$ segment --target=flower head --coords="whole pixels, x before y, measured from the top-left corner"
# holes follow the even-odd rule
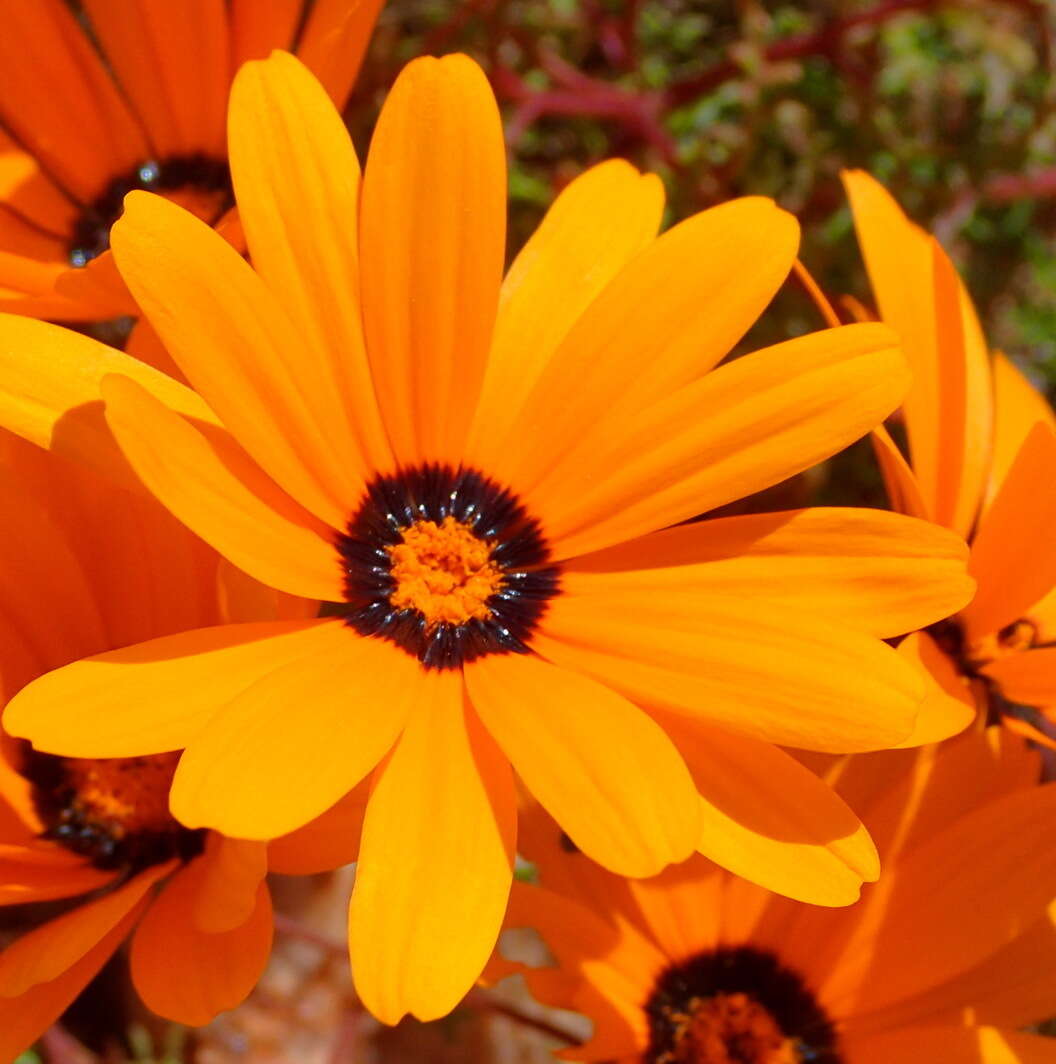
[[[650,880],[620,880],[563,842],[559,827],[537,808],[525,813],[522,846],[538,865],[540,886],[515,885],[507,925],[537,928],[554,958],[549,965],[533,967],[496,958],[488,974],[494,979],[519,971],[540,1002],[584,1013],[594,1024],[587,1044],[560,1052],[565,1059],[640,1064],[874,1064],[895,1060],[959,1062],[1043,1060],[1051,1055],[1050,1040],[1019,1032],[1051,1012],[1051,942],[1056,871],[1050,839],[1056,785],[1038,785],[1040,758],[1021,738],[999,728],[974,729],[938,747],[843,759],[831,773],[837,788],[858,803],[880,846],[885,873],[856,906],[842,910],[803,907],[734,878],[699,856]]]
[[[136,311],[109,258],[109,232],[127,192],[140,187],[162,193],[211,223],[220,223],[233,203],[223,130],[230,82],[241,63],[267,54],[274,47],[294,48],[320,77],[339,106],[348,95],[382,1],[321,0],[312,4],[208,0],[183,4],[87,0],[77,12],[62,0],[42,0],[5,9],[0,54],[4,75],[0,98],[0,309],[62,320],[103,319]]]
[[[1003,353],[989,353],[971,302],[950,260],[935,240],[908,220],[887,192],[865,173],[845,174],[860,242],[883,320],[898,330],[915,378],[903,406],[909,453],[908,464],[883,428],[873,435],[892,503],[902,512],[942,523],[971,542],[970,570],[979,585],[974,599],[960,612],[904,640],[902,652],[921,661],[936,681],[922,720],[967,719],[976,711],[1001,715],[1008,701],[1044,708],[1056,705],[1056,547],[1047,530],[1056,522],[1056,417],[1049,405]],[[1008,716],[1010,725],[1023,728],[1023,722]]]
[[[233,183],[253,266],[187,210],[147,192],[131,193],[112,240],[120,272],[195,391],[74,335],[34,322],[4,320],[0,340],[11,368],[0,417],[55,449],[77,448],[119,477],[131,466],[143,484],[231,562],[268,586],[325,603],[317,621],[200,629],[82,661],[29,687],[7,708],[7,725],[45,751],[86,756],[153,754],[183,746],[171,800],[181,822],[258,840],[293,831],[371,777],[350,924],[354,974],[364,1002],[385,1021],[448,1011],[476,978],[495,941],[511,881],[517,822],[514,770],[581,848],[620,873],[646,876],[698,849],[777,890],[823,904],[847,905],[877,872],[875,851],[855,815],[829,788],[774,744],[836,751],[884,748],[909,736],[922,692],[919,674],[880,640],[959,609],[972,590],[956,536],[898,515],[847,510],[808,511],[671,526],[805,469],[868,431],[900,401],[907,377],[888,328],[872,324],[815,333],[715,368],[767,304],[791,267],[799,234],[791,216],[757,197],[710,209],[656,237],[663,202],[659,182],[618,161],[597,166],[566,188],[503,280],[506,166],[498,110],[481,70],[462,55],[410,63],[387,97],[361,183],[353,145],[323,89],[295,58],[281,53],[242,69],[232,92],[229,141]],[[77,707],[106,690],[107,722],[86,729]],[[99,387],[121,454],[99,424]],[[139,708],[143,687],[151,690],[151,717]]]

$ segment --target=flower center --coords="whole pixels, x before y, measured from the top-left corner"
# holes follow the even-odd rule
[[[68,258],[71,265],[81,268],[110,248],[110,228],[121,215],[125,195],[134,190],[145,189],[160,193],[209,223],[214,224],[234,202],[227,161],[200,154],[171,157],[161,161],[147,160],[127,173],[114,177],[96,199],[84,206],[71,234],[68,247]]]
[[[367,488],[365,498],[336,543],[345,575],[345,600],[335,611],[360,634],[389,639],[431,668],[452,668],[489,653],[527,652],[531,636],[549,600],[558,591],[559,577],[556,567],[546,565],[550,553],[540,527],[511,492],[475,471],[427,465],[376,478]]]
[[[786,1037],[768,1011],[744,993],[716,994],[712,998],[690,1000],[688,1012],[672,1014],[669,1019],[675,1030],[673,1047],[666,1056],[672,1064],[800,1064],[803,1059],[792,1040]]]
[[[170,815],[168,800],[179,753],[116,759],[68,759],[31,752],[25,772],[34,784],[34,798],[45,829],[43,834],[105,869],[128,867],[139,869],[178,856],[187,859],[201,851],[204,839],[203,832],[186,829]]]
[[[749,946],[702,952],[662,972],[645,1007],[650,1029],[650,1043],[643,1060],[648,1064],[840,1064],[834,1028],[801,978],[794,972],[782,966],[774,955]]]
[[[487,620],[492,614],[487,602],[503,585],[502,569],[491,560],[491,545],[476,536],[469,526],[448,514],[439,524],[432,520],[420,521],[402,531],[402,542],[386,548],[391,561],[391,575],[396,584],[389,601],[398,609],[416,609],[431,626],[440,623],[464,624],[472,619]]]

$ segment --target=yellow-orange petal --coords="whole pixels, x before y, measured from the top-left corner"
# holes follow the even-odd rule
[[[310,9],[298,43],[297,54],[319,79],[338,108],[342,109],[354,85],[377,18],[384,4],[384,0],[359,0],[351,4],[346,0],[315,0]]]
[[[197,394],[163,374],[117,350],[74,331],[19,316],[0,314],[0,360],[5,368],[0,383],[0,424],[23,438],[73,460],[85,463],[122,485],[142,492],[142,487],[122,455],[104,419],[99,385],[103,377],[114,372],[132,378],[172,409],[207,424],[216,418]]]
[[[926,695],[919,708],[913,732],[899,744],[900,748],[912,747],[944,740],[963,731],[976,717],[976,708],[970,685],[953,662],[939,647],[927,632],[919,631],[910,634],[898,644],[898,653],[918,667],[925,680]]]
[[[124,213],[111,232],[112,249],[123,278],[177,364],[227,428],[271,476],[300,503],[322,520],[341,528],[360,497],[363,482],[330,441],[332,427],[339,439],[340,426],[331,426],[326,416],[331,406],[326,380],[299,368],[303,350],[297,330],[283,306],[236,249],[210,227],[189,212],[157,195],[139,191],[127,195]]]
[[[369,780],[364,780],[327,810],[302,827],[268,842],[268,866],[270,871],[288,875],[308,875],[331,870],[353,862],[357,859],[369,791]]]
[[[961,973],[1012,940],[1042,915],[1056,891],[1056,851],[1050,843],[1056,832],[1056,785],[1049,784],[1015,792],[971,811],[885,867],[885,874],[853,912],[856,921],[826,982],[823,1005],[843,1015],[869,1011],[907,999]],[[965,934],[963,901],[971,897],[971,934]]]
[[[502,453],[502,445],[530,392],[573,325],[614,276],[655,238],[664,206],[664,186],[654,174],[641,174],[625,160],[613,159],[588,169],[560,192],[533,235],[518,254],[503,281],[493,339],[484,382],[467,449],[472,464],[488,469]]]
[[[1037,421],[1045,422],[1056,432],[1056,415],[1044,395],[1038,391],[1022,371],[1003,353],[996,351],[993,358],[994,420],[993,443],[990,473],[984,504],[989,505],[1005,478],[1028,433]]]
[[[733,873],[783,895],[816,905],[843,906],[858,900],[862,881],[875,881],[881,871],[877,854],[868,832],[845,802],[825,783],[788,754],[770,744],[732,734],[701,721],[654,711],[654,715],[683,755],[701,796],[701,824],[697,847],[700,852]]]
[[[156,882],[172,871],[176,862],[169,862],[143,871],[115,890],[77,907],[17,939],[0,954],[0,999],[17,997],[35,986],[59,978],[63,972],[78,961],[135,910]]]
[[[413,657],[387,641],[361,637],[338,620],[327,620],[312,632],[310,649],[304,656],[270,670],[214,714],[192,739],[176,771],[171,794],[173,815],[190,827],[211,827],[236,838],[265,840],[283,835],[305,824],[329,808],[374,768],[396,740],[423,687],[423,669]]]
[[[495,100],[482,70],[464,55],[418,58],[404,68],[388,95],[371,142],[363,185],[360,233],[364,325],[376,392],[395,457],[402,463],[428,461],[459,462],[482,383],[498,300],[504,258],[506,170],[501,122]]]
[[[656,594],[666,601],[686,597],[690,602],[707,593],[807,612],[885,638],[911,631],[952,615],[968,601],[975,587],[966,572],[967,550],[961,537],[933,524],[876,509],[820,508],[701,521],[658,532],[570,561],[562,572],[564,590],[585,596],[629,591]]]
[[[204,425],[202,432],[130,379],[114,375],[104,379],[102,387],[107,423],[140,480],[176,517],[242,570],[269,586],[310,600],[341,601],[343,581],[340,562],[331,530],[282,491],[222,428]]]
[[[1003,657],[983,667],[981,671],[997,683],[1004,695],[1012,701],[1031,706],[1056,706],[1056,647],[1043,647]]]
[[[909,377],[891,331],[882,325],[862,324],[821,331],[741,358],[628,417],[623,425],[600,433],[596,427],[581,428],[581,440],[525,498],[532,511],[542,517],[555,558],[571,557],[668,526],[781,481],[827,457],[868,432],[899,402]],[[531,438],[548,434],[545,424]]]
[[[698,841],[699,821],[696,791],[682,758],[665,733],[646,714],[616,693],[582,674],[555,666],[533,655],[491,655],[465,666],[466,685],[477,712],[530,791],[585,854],[617,873],[636,876],[654,875],[670,863],[688,857]]]
[[[1029,433],[978,528],[971,545],[970,571],[979,584],[977,594],[962,613],[970,640],[983,637],[1022,617],[1056,586],[1056,538],[1048,533],[1056,524],[1056,492],[1052,489],[1056,476],[1056,432],[1045,423],[1037,422]]]
[[[35,985],[16,997],[0,997],[0,1059],[14,1060],[54,1023],[108,960],[133,926],[147,901],[143,901],[121,919],[90,948],[52,980]],[[51,937],[41,934],[53,925],[47,924],[37,930],[39,944],[46,949]]]
[[[701,212],[668,231],[626,265],[588,307],[562,341],[514,423],[508,438],[494,444],[500,477],[524,487],[535,484],[579,444],[586,429],[600,436],[623,435],[640,413],[706,373],[723,358],[763,310],[790,271],[798,247],[799,229],[795,219],[765,198],[747,197]]]
[[[450,1012],[479,976],[498,938],[511,881],[516,841],[516,799],[510,766],[465,700],[461,676],[455,671],[431,673],[398,745],[376,773],[366,815],[349,920],[349,942],[356,989],[365,1006],[384,1023],[395,1023],[408,1012],[425,1021]]]
[[[324,412],[331,444],[364,482],[393,463],[381,421],[367,360],[359,304],[360,269],[358,252],[359,166],[347,129],[321,85],[298,59],[284,52],[275,52],[268,60],[246,64],[233,81],[228,127],[232,179],[253,267],[273,294],[285,307],[299,334],[298,373],[316,380],[317,400]]]
[[[911,516],[926,519],[929,513],[929,509],[921,494],[920,486],[912,469],[885,427],[880,424],[869,436],[880,468],[891,507],[898,512]]]
[[[258,841],[235,839],[210,832],[201,862],[201,874],[192,916],[195,928],[208,934],[215,934],[229,931],[244,924],[252,915],[257,904],[258,889],[268,870],[267,844]]]
[[[586,597],[567,594],[553,599],[532,642],[538,651],[558,664],[587,673],[639,703],[701,718],[748,737],[804,749],[835,752],[852,752],[881,749],[901,741],[909,734],[925,688],[918,671],[879,640],[806,614],[702,594],[692,604],[681,598],[677,609],[652,594],[621,593]]]
[[[240,1004],[253,988],[266,965],[271,946],[273,919],[268,887],[262,882],[255,888],[253,908],[245,921],[224,932],[206,933],[196,922],[200,892],[204,889],[202,859],[182,868],[165,886],[148,910],[133,937],[131,952],[131,976],[138,994],[153,1012],[180,1023],[203,1026],[219,1013]]]
[[[314,650],[322,620],[251,623],[200,629],[164,637],[85,659],[40,677],[17,695],[4,710],[3,724],[8,733],[31,741],[38,750],[70,756],[91,757],[126,757],[164,752],[184,748],[219,709],[267,673]]]

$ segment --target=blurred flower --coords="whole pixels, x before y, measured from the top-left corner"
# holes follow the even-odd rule
[[[173,199],[211,223],[219,222],[233,202],[225,148],[225,115],[231,79],[241,63],[293,45],[341,107],[349,94],[382,0],[197,0],[176,4],[131,0],[85,0],[77,6],[56,0],[4,4],[0,59],[5,74],[0,89],[0,309],[65,320],[101,319],[135,311],[107,253],[109,228],[120,213],[123,196],[133,188],[151,188]]]
[[[883,428],[873,435],[892,504],[902,512],[937,521],[971,541],[970,571],[979,585],[974,599],[962,612],[907,638],[899,648],[931,671],[937,685],[920,720],[967,719],[975,710],[1001,712],[1001,702],[991,704],[993,684],[1005,699],[1032,706],[1056,707],[1056,538],[1050,533],[1056,521],[1056,420],[1050,406],[1002,353],[989,354],[969,297],[948,258],[935,240],[910,222],[881,185],[861,171],[844,174],[859,238],[883,321],[898,331],[914,375],[904,406],[909,463]]]
[[[502,283],[506,202],[502,128],[483,73],[464,56],[414,61],[393,87],[376,130],[361,188],[353,146],[324,90],[294,57],[282,54],[245,66],[233,85],[229,150],[235,191],[253,266],[193,215],[160,197],[133,192],[112,237],[122,277],[198,394],[116,352],[52,325],[4,319],[0,418],[38,441],[120,472],[127,467],[98,420],[101,383],[108,424],[143,484],[228,559],[268,586],[325,602],[322,618],[290,626],[199,629],[58,670],[8,707],[7,726],[53,754],[150,754],[187,746],[175,776],[171,807],[184,824],[262,840],[296,829],[373,773],[349,925],[354,974],[363,1002],[386,1022],[446,1013],[477,977],[496,939],[511,880],[516,838],[514,770],[582,849],[621,874],[650,875],[699,848],[739,872],[811,902],[847,905],[877,872],[875,849],[855,816],[822,782],[772,743],[836,752],[890,747],[911,732],[923,682],[882,640],[951,613],[971,595],[960,540],[928,523],[871,511],[825,510],[723,520],[655,532],[791,476],[860,437],[898,404],[907,378],[890,330],[872,323],[815,333],[713,369],[759,315],[791,269],[799,234],[794,220],[765,199],[743,199],[692,217],[659,238],[661,184],[619,161],[592,169],[563,192]],[[87,725],[83,707],[106,695],[107,715]]]
[[[842,759],[832,774],[838,789],[863,812],[880,849],[885,873],[854,908],[835,910],[802,906],[735,879],[699,856],[650,880],[620,880],[575,851],[556,824],[538,809],[523,814],[523,848],[537,862],[541,886],[515,885],[507,925],[537,928],[553,956],[553,966],[533,968],[496,958],[488,971],[492,980],[520,971],[538,1001],[585,1014],[595,1026],[587,1044],[560,1052],[565,1059],[628,1064],[874,1064],[941,1061],[945,1064],[1011,1064],[1055,1059],[1052,1040],[1020,1032],[1024,1026],[1048,1017],[1056,989],[1052,961],[1056,940],[1055,784],[1038,786],[1039,758],[1022,739],[998,728],[972,730],[940,746]]]
[[[29,750],[28,745],[0,734],[0,906],[77,898],[76,902],[0,951],[0,1059],[12,1060],[54,1022],[126,938],[131,937],[132,980],[145,1003],[158,1014],[184,1023],[201,1024],[241,1001],[252,988],[269,955],[272,931],[271,902],[263,878],[268,866],[267,846],[182,827],[168,812],[168,795],[178,753],[110,760],[61,758]],[[5,561],[0,586],[0,693],[6,698],[38,673],[73,659],[191,626],[303,613],[304,604],[253,586],[151,500],[127,492],[5,433],[0,439],[0,545]],[[300,841],[296,836],[277,842],[274,866],[288,871],[332,867],[349,859],[347,830],[324,852],[317,843],[317,826]],[[77,706],[86,723],[106,717],[106,696]],[[139,713],[148,713],[152,692],[142,689]]]

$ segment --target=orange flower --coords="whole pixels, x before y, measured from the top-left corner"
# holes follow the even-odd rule
[[[267,846],[187,829],[171,818],[167,798],[178,754],[114,760],[67,759],[30,751],[27,745],[0,734],[0,906],[59,899],[78,899],[63,914],[26,933],[0,954],[0,1060],[12,1060],[53,1022],[125,939],[131,937],[131,976],[146,1005],[163,1016],[200,1025],[245,998],[267,961],[272,935],[271,901],[263,878],[268,866]],[[5,699],[42,671],[85,655],[185,628],[233,619],[303,614],[305,605],[255,586],[148,499],[137,498],[5,434],[0,439],[0,534],[4,563],[0,584],[0,695]],[[323,847],[318,827],[274,844],[271,865],[280,870],[314,870],[342,863],[354,855],[347,827]],[[87,723],[106,715],[104,700],[78,706]],[[329,816],[329,826],[343,826],[355,808],[354,799]]]
[[[971,303],[951,263],[936,241],[909,221],[888,193],[866,173],[850,172],[844,178],[853,208],[858,236],[883,320],[898,331],[915,377],[903,407],[909,447],[909,465],[882,428],[873,436],[892,503],[900,511],[944,524],[971,541],[970,571],[979,584],[976,596],[962,612],[906,639],[900,649],[929,668],[937,684],[929,703],[937,715],[968,720],[975,710],[1000,712],[1000,699],[992,706],[989,692],[995,687],[1004,698],[1031,706],[1056,707],[1056,538],[1048,532],[1056,523],[1056,417],[1047,403],[1002,353],[989,354]]]
[[[537,809],[523,815],[523,847],[538,864],[541,887],[515,885],[507,925],[537,927],[554,959],[553,966],[533,968],[496,959],[488,973],[494,978],[521,971],[535,997],[547,1004],[580,1012],[593,1020],[593,1036],[585,1045],[559,1053],[566,1059],[624,1064],[816,1064],[1010,1064],[1056,1060],[1056,1042],[1019,1031],[1051,1014],[1056,985],[1052,961],[1056,935],[1056,784],[1038,786],[1039,758],[1018,736],[993,728],[971,731],[938,747],[844,759],[832,773],[840,792],[860,808],[880,848],[885,873],[856,906],[838,911],[802,906],[735,879],[699,856],[650,880],[620,880],[575,852],[556,824]]]
[[[211,221],[216,223],[233,203],[225,147],[224,118],[232,76],[241,63],[293,45],[341,106],[350,91],[382,0],[189,0],[175,4],[133,0],[86,0],[77,16],[64,0],[4,3],[0,63],[4,73],[0,96],[0,309],[63,320],[102,319],[136,311],[107,254],[109,227],[119,214],[124,193],[134,188],[153,188]]]
[[[292,628],[208,628],[85,660],[30,686],[7,708],[7,726],[48,752],[115,757],[187,748],[173,782],[172,809],[183,823],[262,840],[297,828],[373,773],[349,928],[355,978],[366,1005],[385,1021],[444,1014],[475,980],[494,944],[509,890],[516,839],[514,770],[582,848],[619,873],[648,876],[699,848],[739,872],[816,903],[848,904],[878,871],[872,842],[844,802],[773,743],[831,751],[878,749],[907,737],[923,692],[920,676],[880,640],[949,613],[970,596],[962,543],[944,529],[883,512],[824,510],[728,519],[657,531],[787,477],[860,437],[899,402],[907,376],[887,328],[868,324],[816,333],[713,369],[766,305],[795,260],[797,224],[766,199],[745,199],[696,215],[657,239],[662,187],[621,161],[595,167],[563,192],[502,283],[506,175],[499,113],[481,70],[463,56],[414,61],[395,84],[378,124],[362,184],[350,139],[321,87],[292,56],[247,65],[232,90],[230,162],[253,269],[212,230],[170,201],[134,192],[112,238],[121,274],[197,393],[83,337],[23,318],[3,321],[0,417],[25,435],[115,469],[120,465],[97,417],[101,381],[108,423],[140,479],[182,520],[243,570],[275,588],[328,602],[322,618]],[[107,713],[86,727],[83,707],[106,695]]]

